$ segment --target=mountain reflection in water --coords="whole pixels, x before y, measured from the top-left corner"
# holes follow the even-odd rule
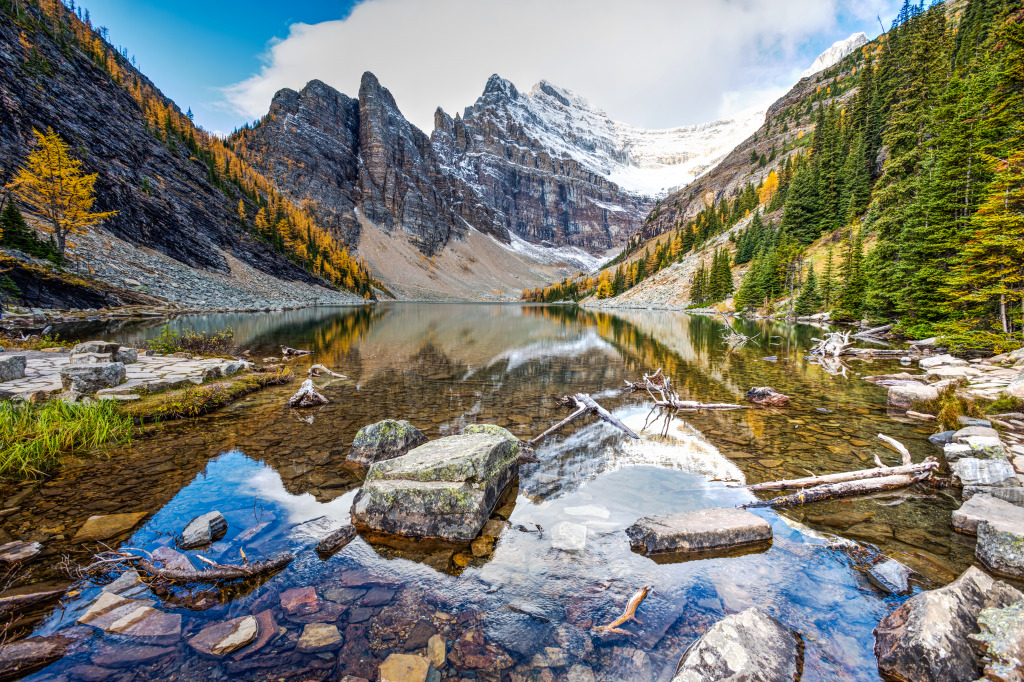
[[[290,567],[260,586],[230,594],[198,611],[147,590],[157,609],[182,615],[182,638],[143,661],[139,643],[94,632],[68,656],[36,674],[39,679],[79,679],[107,671],[111,679],[219,678],[260,679],[337,679],[346,674],[372,679],[389,654],[422,652],[428,634],[440,633],[450,652],[440,679],[534,679],[546,662],[545,646],[561,648],[566,660],[551,671],[563,676],[571,665],[588,667],[598,680],[668,679],[688,643],[723,616],[758,604],[801,634],[805,644],[803,680],[877,680],[871,628],[904,598],[883,597],[864,579],[864,570],[887,555],[919,571],[914,590],[946,584],[970,563],[974,548],[951,535],[947,522],[955,501],[943,490],[913,490],[877,498],[835,501],[785,511],[755,510],[772,525],[776,538],[766,552],[663,564],[631,552],[624,530],[641,516],[741,504],[754,498],[735,484],[863,468],[875,455],[894,461],[875,436],[881,432],[907,443],[916,460],[937,453],[919,428],[886,415],[884,391],[855,375],[889,371],[890,362],[859,363],[837,377],[804,359],[817,328],[737,321],[733,324],[756,339],[740,349],[723,346],[721,321],[666,312],[592,313],[566,306],[396,304],[379,307],[180,317],[171,326],[206,331],[229,326],[255,359],[280,355],[280,344],[315,352],[291,363],[298,375],[317,362],[353,379],[318,383],[331,403],[315,411],[296,412],[285,405],[294,385],[270,388],[195,421],[165,424],[137,439],[129,451],[73,463],[1,521],[7,531],[85,563],[93,548],[68,541],[90,515],[144,511],[150,516],[122,544],[150,551],[173,540],[189,519],[216,508],[228,519],[228,535],[204,553],[218,562],[238,562],[241,548],[252,561],[286,550],[303,549]],[[430,438],[456,433],[468,423],[495,423],[528,440],[567,414],[556,403],[562,395],[587,391],[638,433],[651,411],[649,396],[624,390],[624,382],[661,367],[684,399],[741,403],[750,386],[770,385],[794,398],[790,408],[680,414],[647,428],[637,442],[592,417],[582,417],[537,445],[539,463],[522,465],[516,495],[491,527],[498,541],[484,552],[384,547],[358,539],[326,561],[309,550],[319,532],[345,521],[362,473],[344,462],[357,429],[384,418],[408,419]],[[186,643],[206,624],[269,610],[283,633],[241,660],[203,658]],[[282,611],[280,593],[295,587],[315,587],[325,621],[337,626],[343,643],[328,652],[302,653],[295,647],[309,617],[298,618]],[[589,629],[616,617],[629,597],[641,585],[653,586],[629,638],[601,639]],[[99,582],[78,584],[79,593],[36,625],[37,634],[50,634],[69,627],[100,591]],[[139,345],[160,333],[161,322],[93,326],[83,333]],[[561,549],[564,529],[583,539],[583,549]],[[58,578],[42,563],[30,575],[39,582]],[[256,526],[260,530],[242,544],[237,539]]]

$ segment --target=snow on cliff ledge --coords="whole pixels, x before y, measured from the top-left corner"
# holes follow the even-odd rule
[[[801,78],[808,77],[824,70],[836,64],[855,50],[869,42],[868,38],[865,33],[861,32],[852,35],[844,40],[838,41],[819,55],[810,67],[801,74]]]

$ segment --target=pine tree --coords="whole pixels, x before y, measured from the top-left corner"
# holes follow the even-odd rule
[[[795,306],[795,311],[798,316],[807,316],[818,312],[822,305],[821,295],[818,289],[816,276],[814,270],[813,265],[809,265],[806,280],[797,299]]]
[[[68,237],[73,234],[84,234],[88,228],[96,225],[116,215],[117,211],[101,212],[91,212],[95,201],[94,186],[97,174],[87,175],[81,169],[81,162],[71,157],[69,147],[51,127],[44,133],[34,130],[36,145],[8,187],[22,203],[34,208],[44,219],[44,226],[55,235],[58,252],[64,257]]]
[[[828,250],[826,262],[821,281],[820,287],[823,306],[828,311],[831,307],[835,292],[834,251],[831,245]]]
[[[811,244],[820,234],[818,223],[818,198],[817,185],[814,169],[810,164],[804,164],[795,174],[787,193],[781,226],[786,229],[803,244]]]
[[[49,260],[55,263],[60,263],[62,259],[52,236],[48,241],[39,238],[35,231],[30,228],[13,200],[8,200],[0,216],[0,244],[6,247],[18,250],[30,255]]]

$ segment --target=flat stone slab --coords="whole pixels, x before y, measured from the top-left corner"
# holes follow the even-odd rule
[[[966,442],[969,437],[976,436],[994,437],[998,438],[999,434],[996,430],[987,426],[971,425],[954,432],[952,438],[953,442],[962,443]]]
[[[378,682],[426,682],[431,668],[430,661],[422,656],[407,654],[391,654],[380,666],[378,670]]]
[[[981,522],[989,520],[996,520],[1024,522],[1024,508],[986,494],[978,494],[965,501],[963,505],[952,513],[952,527],[959,532],[971,535],[978,535],[978,526]]]
[[[956,460],[951,466],[955,478],[963,487],[974,486],[1020,487],[1020,483],[1017,479],[1012,466],[1009,461],[1004,458],[1000,459],[981,459],[974,457],[967,457]]]
[[[500,427],[493,427],[497,431],[464,434],[442,438],[417,447],[405,455],[372,464],[352,507],[353,524],[360,530],[407,537],[433,538],[453,542],[469,542],[477,536],[499,500],[518,471],[519,444],[516,438]]]
[[[932,386],[914,383],[914,384],[893,385],[888,387],[887,400],[887,406],[905,410],[913,407],[914,403],[937,399],[939,390]]]
[[[580,552],[585,549],[587,537],[587,527],[583,525],[569,522],[560,522],[551,528],[549,534],[552,547],[564,551]]]
[[[949,366],[953,367],[962,366],[968,366],[969,364],[966,360],[960,359],[948,354],[930,356],[922,358],[918,363],[919,367],[923,369],[929,369],[941,366]]]
[[[305,625],[296,646],[296,650],[302,653],[315,653],[332,650],[340,647],[343,642],[342,637],[336,625],[318,622]]]
[[[135,513],[127,513],[95,516],[89,517],[73,538],[72,542],[101,541],[116,536],[133,528],[146,516],[148,512],[137,512]]]
[[[645,554],[652,554],[672,552],[685,553],[701,553],[770,542],[773,536],[771,526],[762,518],[746,510],[734,508],[715,508],[641,518],[626,530],[632,548]]]
[[[792,682],[798,679],[800,672],[797,665],[798,645],[795,634],[777,619],[755,607],[727,617],[716,623],[687,649],[671,682],[706,682],[710,680],[756,680],[760,682]]]
[[[965,501],[977,495],[988,495],[1015,505],[1024,507],[1024,487],[976,486],[965,486],[962,492],[962,496]]]
[[[0,562],[7,563],[15,563],[27,560],[39,554],[41,550],[41,544],[37,542],[11,541],[0,546]]]
[[[254,616],[249,615],[214,624],[206,627],[189,640],[189,645],[198,652],[207,656],[220,657],[233,653],[246,646],[256,639],[259,627],[258,622]]]

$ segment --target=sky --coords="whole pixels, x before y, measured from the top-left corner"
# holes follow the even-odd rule
[[[499,73],[525,92],[542,78],[580,94],[614,118],[639,127],[663,128],[707,122],[755,106],[766,106],[791,86],[817,55],[833,43],[861,30],[873,38],[880,32],[877,16],[888,26],[901,0],[440,0],[305,0],[287,3],[274,0],[84,0],[95,26],[107,26],[112,44],[126,47],[141,70],[184,110],[191,108],[199,125],[222,134],[265,114],[275,92],[284,87],[299,89],[314,77],[356,97],[362,72],[371,70],[392,93],[407,119],[429,132],[438,105],[453,115],[474,102],[492,73]]]

